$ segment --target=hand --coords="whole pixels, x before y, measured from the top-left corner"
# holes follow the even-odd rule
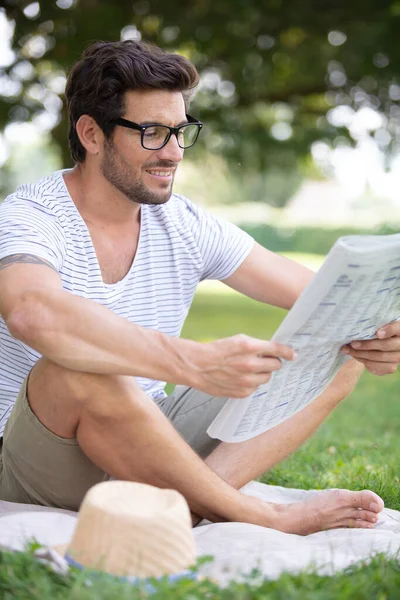
[[[400,322],[398,321],[383,327],[377,331],[377,338],[372,340],[354,341],[342,348],[342,352],[351,356],[364,365],[368,371],[374,374],[379,375],[391,374],[395,372],[400,362]]]
[[[240,334],[232,337],[218,340],[204,345],[205,353],[201,352],[196,358],[196,364],[197,380],[194,387],[218,397],[245,398],[254,392],[260,385],[268,382],[273,372],[281,368],[281,359],[294,360],[296,355],[293,349],[280,343],[261,340]]]

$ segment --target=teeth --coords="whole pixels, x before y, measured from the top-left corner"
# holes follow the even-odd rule
[[[167,177],[171,175],[172,173],[173,172],[169,172],[153,171],[147,171],[151,174],[159,176]]]

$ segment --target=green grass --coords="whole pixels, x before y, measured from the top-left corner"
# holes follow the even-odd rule
[[[304,573],[297,575],[284,574],[276,581],[261,581],[257,572],[244,583],[232,583],[223,590],[216,583],[206,580],[201,581],[183,580],[172,585],[166,581],[155,582],[151,593],[148,589],[118,582],[105,575],[90,577],[85,573],[73,571],[66,577],[56,575],[39,563],[30,553],[12,554],[4,552],[0,554],[0,597],[4,600],[142,600],[148,598],[155,600],[304,600],[365,600],[369,599],[386,600],[398,600],[400,585],[400,568],[397,560],[384,561],[382,557],[375,558],[369,565],[361,564],[332,577]]]
[[[400,429],[399,374],[380,378],[364,373],[354,393],[338,407],[311,440],[289,458],[261,478],[265,482],[282,486],[308,488],[347,487],[354,489],[370,488],[382,496],[388,507],[400,509],[399,479]],[[20,599],[56,600],[135,599],[151,597],[155,600],[181,599],[192,600],[211,598],[227,600],[309,600],[398,599],[400,595],[400,567],[398,561],[378,558],[368,565],[359,565],[332,577],[321,577],[310,572],[296,576],[284,574],[275,582],[261,582],[259,577],[244,584],[234,583],[223,591],[213,582],[182,581],[176,584],[158,583],[152,596],[145,590],[122,584],[106,578],[88,580],[87,576],[73,571],[66,579],[51,573],[27,552],[22,554],[0,553],[0,598],[5,600]],[[258,337],[270,338],[284,316],[284,311],[261,305],[234,293],[208,293],[203,290],[198,293],[182,335],[205,341],[241,332]]]
[[[85,573],[73,571],[66,577],[56,575],[39,563],[30,553],[12,554],[4,552],[0,555],[0,597],[4,600],[141,600],[148,598],[155,600],[203,600],[207,599],[224,600],[362,600],[372,599],[386,600],[399,598],[400,580],[400,568],[397,560],[384,561],[382,557],[375,558],[369,565],[363,564],[355,566],[333,577],[315,575],[311,573],[296,575],[283,574],[277,581],[262,581],[257,572],[244,583],[232,583],[223,590],[216,583],[206,580],[201,581],[183,580],[172,585],[166,581],[155,582],[152,590],[118,582],[105,575],[90,577]]]

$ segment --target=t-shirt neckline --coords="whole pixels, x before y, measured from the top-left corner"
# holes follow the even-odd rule
[[[111,290],[123,286],[130,277],[134,269],[137,262],[141,248],[142,233],[144,228],[145,211],[143,210],[143,206],[140,207],[140,223],[139,238],[134,258],[128,271],[122,279],[116,282],[111,284],[104,282],[99,261],[88,226],[79,211],[70,194],[64,178],[64,174],[73,170],[71,169],[62,169],[56,172],[60,178],[60,179],[68,200],[81,223],[82,226],[90,242],[96,261],[101,280],[104,287]]]

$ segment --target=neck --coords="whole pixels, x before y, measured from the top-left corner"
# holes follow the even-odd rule
[[[140,205],[128,199],[111,185],[98,171],[94,172],[92,168],[84,164],[78,164],[70,171],[64,174],[64,180],[70,195],[75,205],[85,221],[98,224],[102,224],[112,227],[130,226],[139,222],[140,216]]]

